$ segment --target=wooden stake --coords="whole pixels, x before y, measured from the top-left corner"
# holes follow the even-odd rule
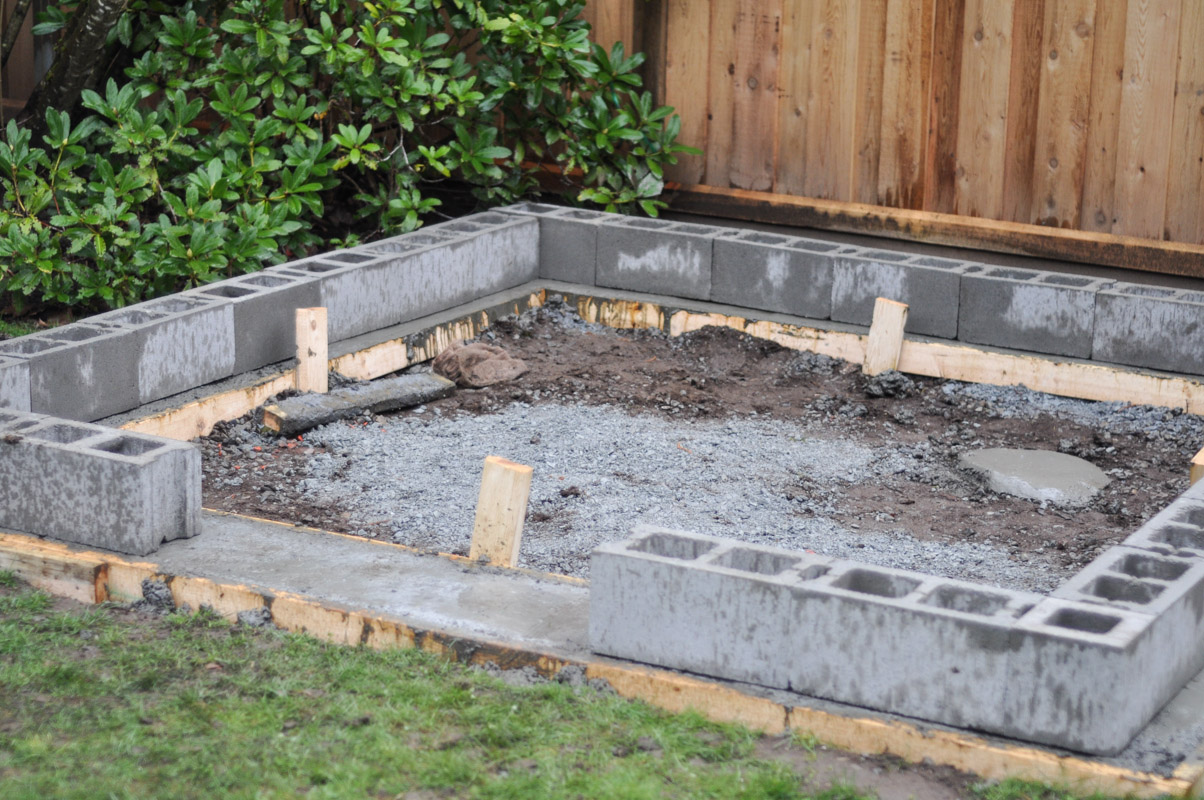
[[[470,559],[486,558],[491,564],[508,567],[517,566],[521,538],[527,507],[533,470],[530,466],[519,464],[497,456],[490,456],[485,459],[472,539],[469,555]]]
[[[328,389],[328,368],[327,309],[323,307],[297,309],[295,329],[298,362],[295,373],[295,388],[301,392],[327,393]]]
[[[889,370],[897,369],[902,346],[904,330],[909,308],[907,304],[880,297],[876,300],[863,363],[863,374],[873,376]]]
[[[1192,458],[1190,463],[1189,478],[1189,483],[1194,484],[1204,478],[1204,448]]]

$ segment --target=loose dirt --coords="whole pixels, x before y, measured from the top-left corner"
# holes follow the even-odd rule
[[[1187,463],[1204,441],[1204,424],[1197,418],[1166,410],[1060,399],[1023,390],[908,377],[894,373],[867,380],[856,365],[813,354],[803,354],[724,328],[707,328],[672,339],[658,331],[618,331],[584,323],[568,308],[554,303],[522,317],[500,321],[481,338],[525,361],[531,370],[517,380],[477,390],[461,390],[450,397],[398,415],[411,423],[436,424],[461,417],[497,414],[515,406],[604,406],[668,421],[777,420],[804,425],[811,435],[864,445],[914,460],[916,466],[855,481],[816,481],[805,475],[782,475],[769,491],[792,502],[792,513],[800,517],[822,513],[854,537],[903,532],[917,540],[951,544],[984,543],[1018,560],[1036,558],[1073,572],[1122,539],[1186,488]],[[320,432],[288,440],[264,435],[251,418],[221,425],[203,441],[206,507],[422,546],[433,544],[401,535],[385,514],[373,521],[347,503],[303,489],[315,455],[326,455]],[[1060,450],[1089,460],[1110,475],[1113,481],[1087,508],[1069,511],[986,491],[978,479],[957,469],[957,456],[965,450],[993,447]],[[576,487],[564,486],[556,497],[530,509],[526,536],[540,537],[541,525],[564,528]],[[351,423],[366,429],[383,428],[394,420],[366,417]],[[354,458],[323,474],[323,481],[348,474]],[[470,513],[476,495],[461,498]],[[466,550],[467,539],[450,549]]]

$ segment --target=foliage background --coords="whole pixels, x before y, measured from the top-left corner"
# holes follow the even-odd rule
[[[51,109],[20,124],[10,120],[0,144],[0,292],[13,310],[65,305],[94,310],[123,305],[311,253],[415,229],[428,219],[513,201],[535,191],[538,164],[555,163],[578,182],[570,198],[612,210],[658,212],[664,166],[689,149],[675,143],[680,124],[670,108],[654,106],[637,73],[644,57],[591,45],[581,3],[570,0],[382,0],[378,2],[253,0],[196,0],[182,4],[133,0],[112,26],[77,108]],[[104,0],[85,0],[77,8],[53,9],[40,18],[36,33],[62,35],[61,50],[78,41],[76,21]]]

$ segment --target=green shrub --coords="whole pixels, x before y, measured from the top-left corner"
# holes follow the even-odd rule
[[[668,107],[655,108],[636,71],[644,57],[590,45],[581,3],[568,0],[378,0],[308,0],[290,17],[284,0],[167,3],[134,0],[111,35],[113,50],[126,58],[123,82],[109,78],[102,91],[84,91],[82,104],[91,117],[50,110],[42,143],[11,122],[0,145],[0,291],[13,303],[116,307],[312,252],[415,229],[457,190],[480,206],[509,202],[536,190],[535,164],[553,162],[581,179],[575,199],[614,210],[658,212],[664,166],[689,149],[675,143],[679,122]],[[42,17],[37,30],[47,34],[69,21],[57,8]]]

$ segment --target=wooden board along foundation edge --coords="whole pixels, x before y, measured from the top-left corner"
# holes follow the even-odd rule
[[[241,611],[267,606],[277,627],[341,644],[375,648],[416,648],[469,664],[495,663],[507,670],[531,666],[550,679],[567,665],[583,666],[589,679],[603,678],[623,697],[641,700],[671,712],[693,710],[714,721],[740,724],[772,736],[792,731],[809,732],[826,744],[863,754],[890,754],[912,762],[926,760],[993,779],[1014,778],[1049,782],[1082,791],[1134,797],[1195,797],[1204,782],[1204,767],[1194,761],[1183,762],[1170,778],[1031,747],[989,741],[968,733],[919,727],[907,721],[853,716],[802,706],[790,706],[714,681],[646,666],[593,658],[571,658],[499,642],[416,628],[401,620],[362,609],[338,607],[293,593],[161,572],[154,563],[125,560],[112,554],[77,550],[67,545],[0,530],[0,567],[50,593],[96,603],[138,599],[143,579],[161,580],[169,587],[175,605],[206,606],[230,621]]]

